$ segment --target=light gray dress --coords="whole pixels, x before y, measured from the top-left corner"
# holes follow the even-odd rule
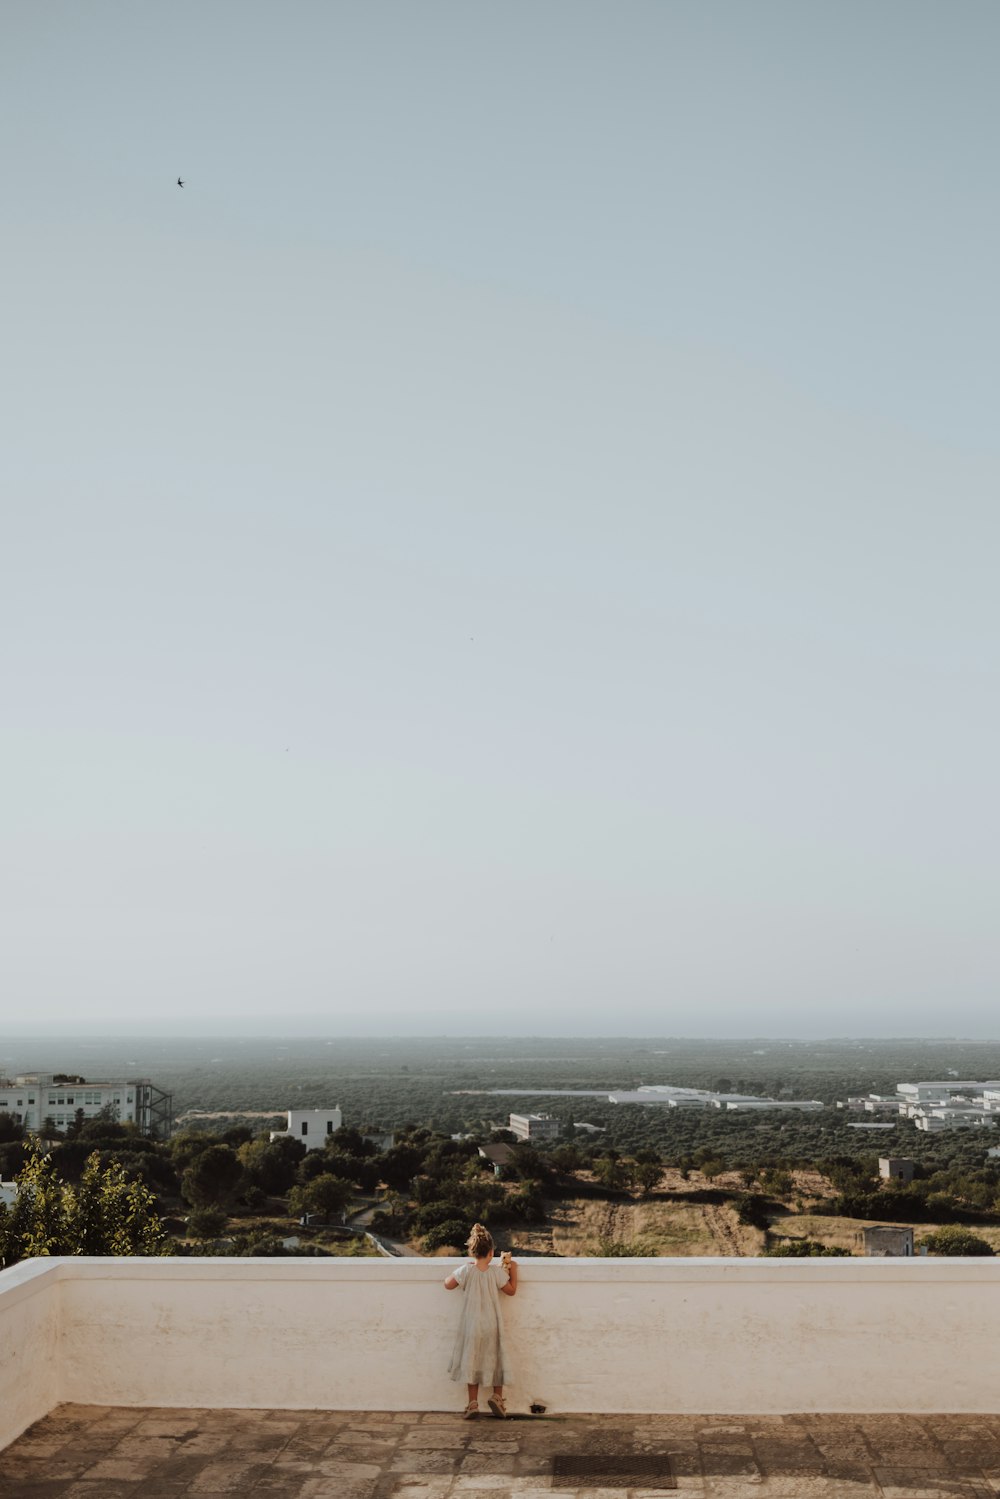
[[[460,1320],[449,1370],[452,1379],[457,1382],[497,1386],[509,1383],[512,1377],[510,1361],[505,1346],[500,1290],[511,1277],[501,1263],[494,1262],[480,1271],[472,1261],[457,1268],[452,1274],[459,1284],[462,1300]]]

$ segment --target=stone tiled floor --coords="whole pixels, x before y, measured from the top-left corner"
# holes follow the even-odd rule
[[[466,1424],[452,1414],[116,1409],[62,1405],[0,1454],[0,1499],[216,1499],[253,1494],[261,1499],[535,1499],[560,1493],[570,1499],[654,1499],[663,1490],[617,1486],[553,1487],[552,1461],[554,1454],[656,1454],[668,1459],[679,1493],[716,1499],[850,1499],[870,1495],[893,1499],[943,1499],[1000,1494],[1000,1416],[887,1416],[694,1417],[580,1416],[498,1422],[487,1416]]]

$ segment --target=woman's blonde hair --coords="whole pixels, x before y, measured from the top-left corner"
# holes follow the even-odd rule
[[[468,1253],[475,1258],[481,1258],[486,1256],[494,1250],[494,1242],[488,1230],[481,1223],[474,1223],[467,1242]]]

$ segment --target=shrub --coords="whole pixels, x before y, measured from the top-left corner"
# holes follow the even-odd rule
[[[599,1253],[601,1257],[655,1257],[656,1252],[644,1239],[636,1239],[628,1241],[609,1240],[603,1237],[599,1242]]]
[[[987,1240],[969,1230],[957,1225],[947,1225],[921,1239],[918,1245],[919,1249],[926,1249],[930,1254],[944,1256],[982,1256],[995,1257],[995,1252]]]
[[[433,1252],[440,1248],[452,1247],[460,1252],[464,1246],[468,1235],[468,1227],[464,1222],[457,1219],[449,1219],[432,1228],[424,1237],[423,1244],[426,1251]]]
[[[843,1248],[824,1245],[818,1241],[806,1238],[785,1241],[763,1251],[766,1257],[851,1257],[851,1252]]]
[[[189,1237],[211,1239],[219,1238],[224,1231],[228,1220],[224,1212],[215,1208],[206,1207],[193,1210],[187,1219],[187,1232]]]

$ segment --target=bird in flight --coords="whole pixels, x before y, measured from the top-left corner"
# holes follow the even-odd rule
[[[179,176],[177,179],[177,185],[182,188],[186,185],[184,182]]]

